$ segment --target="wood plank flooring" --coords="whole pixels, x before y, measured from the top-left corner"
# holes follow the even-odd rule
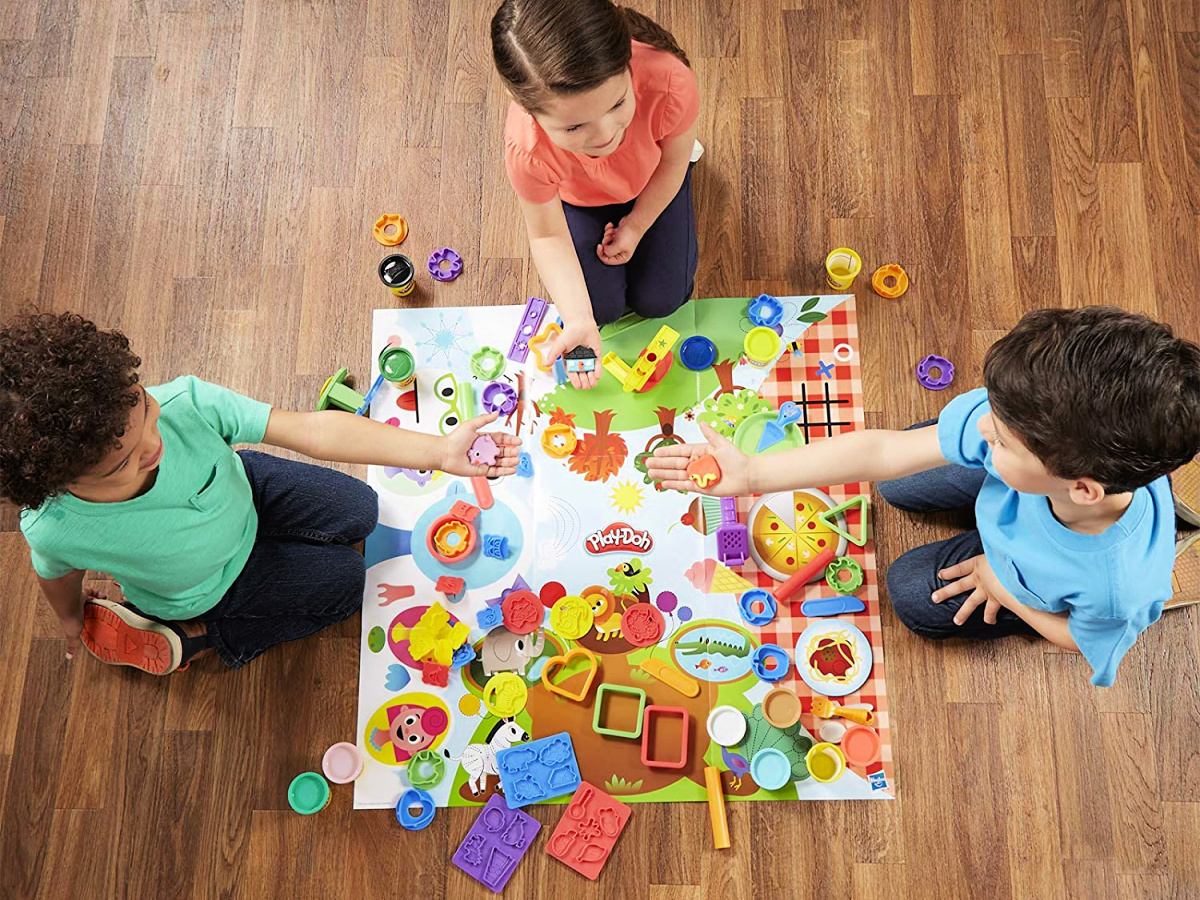
[[[417,306],[515,303],[540,289],[500,157],[505,95],[492,71],[486,34],[494,2],[460,0],[11,0],[0,5],[0,318],[31,308],[80,311],[132,337],[150,384],[189,372],[290,408],[309,408],[324,377],[340,365],[367,372],[370,310],[393,302],[377,281],[370,223],[384,210],[407,216],[414,256],[448,244],[467,259],[465,274],[450,286],[419,278]],[[868,266],[900,261],[914,282],[902,301],[882,301],[857,281],[869,421],[890,428],[935,415],[947,398],[918,389],[911,367],[929,351],[955,359],[962,388],[977,384],[984,350],[1028,308],[1108,302],[1153,314],[1200,339],[1200,2],[1196,0],[641,0],[633,4],[671,29],[692,57],[704,95],[699,134],[708,151],[696,171],[701,296],[818,291],[823,254],[842,242],[859,250]],[[733,805],[733,850],[713,853],[703,805],[639,807],[606,874],[593,886],[537,852],[519,868],[507,895],[648,898],[819,896],[826,900],[885,897],[1200,897],[1200,611],[1169,614],[1129,655],[1115,689],[1091,689],[1082,659],[1021,638],[984,646],[931,645],[885,617],[899,799],[894,803]],[[0,626],[0,897],[485,897],[447,861],[473,814],[442,814],[419,836],[401,832],[388,812],[351,812],[348,790],[312,820],[288,812],[285,785],[355,727],[357,619],[228,674],[211,660],[163,681],[64,657],[56,620],[39,599],[13,509],[0,512],[0,561],[7,585]],[[953,528],[949,520],[920,521],[880,508],[876,524],[882,563]]]

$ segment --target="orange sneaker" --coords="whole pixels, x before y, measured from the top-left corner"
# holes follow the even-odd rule
[[[1165,604],[1164,609],[1182,608],[1200,603],[1200,534],[1195,534],[1177,543],[1172,579],[1173,589],[1173,597]]]
[[[1193,526],[1200,527],[1200,456],[1171,474],[1171,485],[1178,517]]]
[[[86,649],[97,658],[106,664],[132,666],[153,675],[165,675],[179,668],[182,657],[182,641],[173,629],[167,626],[144,617],[123,605],[97,598],[86,601],[84,611],[84,624],[81,640]]]

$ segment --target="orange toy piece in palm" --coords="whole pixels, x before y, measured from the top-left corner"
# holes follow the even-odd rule
[[[721,471],[716,459],[709,453],[691,462],[686,468],[686,473],[689,478],[698,488],[705,489],[720,482],[721,476]]]

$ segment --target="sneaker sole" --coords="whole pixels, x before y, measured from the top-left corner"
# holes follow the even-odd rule
[[[84,623],[81,640],[85,648],[100,661],[110,665],[130,666],[153,675],[166,675],[178,668],[182,657],[182,644],[178,636],[168,627],[141,616],[122,605],[99,599],[92,599],[85,604]]]
[[[1179,543],[1175,556],[1175,566],[1172,576],[1173,596],[1164,606],[1164,610],[1177,609],[1200,604],[1200,535],[1195,535]]]

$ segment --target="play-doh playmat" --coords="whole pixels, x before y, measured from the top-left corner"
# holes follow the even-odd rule
[[[707,421],[752,453],[783,402],[793,400],[800,415],[768,453],[864,427],[856,310],[851,296],[783,297],[782,336],[776,362],[761,367],[744,354],[750,328],[747,299],[696,299],[666,320],[625,320],[606,329],[604,345],[632,368],[664,324],[678,333],[673,365],[658,385],[643,393],[627,392],[610,373],[590,392],[559,384],[531,351],[524,365],[508,360],[497,379],[491,347],[507,356],[527,307],[377,310],[374,315],[373,356],[392,344],[411,350],[418,363],[415,385],[383,384],[370,405],[372,419],[436,434],[480,413],[487,377],[512,387],[490,391],[498,400],[515,393],[517,407],[493,427],[520,435],[532,471],[480,483],[439,473],[371,467],[368,480],[380,496],[380,525],[367,541],[357,741],[366,765],[354,788],[356,808],[392,807],[410,782],[409,763],[417,753],[422,785],[442,767],[445,777],[430,791],[438,805],[483,805],[499,788],[496,752],[525,741],[569,731],[581,778],[626,803],[706,800],[704,767],[719,766],[726,797],[751,800],[890,798],[893,779],[874,545],[856,546],[828,526],[819,514],[868,492],[867,484],[835,485],[736,500],[738,520],[748,526],[751,555],[741,564],[720,563],[715,532],[723,525],[720,500],[656,489],[645,474],[645,457],[662,444],[699,440],[698,421]],[[819,618],[801,615],[801,600],[840,596],[819,576],[759,628],[746,623],[737,604],[755,586],[770,589],[828,547],[862,567],[861,613]],[[813,717],[814,695],[845,708],[869,704],[881,745],[877,759],[823,783],[806,766],[807,751],[849,721]],[[422,666],[409,650],[413,630],[434,602],[471,629],[467,644],[456,653],[445,687],[422,682]],[[430,537],[469,505],[477,543],[466,562],[447,564]],[[516,623],[481,629],[478,615],[499,617],[499,599],[516,587],[537,597],[540,627],[525,635]],[[749,763],[765,747],[781,750],[792,769],[784,787],[766,791],[755,782]],[[705,722],[714,706],[735,706],[746,718],[745,736],[727,748],[711,741]],[[764,716],[762,697],[780,685],[800,696],[800,722],[778,729]],[[771,684],[754,674],[756,651],[763,644],[780,645],[792,662],[785,678]],[[682,341],[697,334],[715,343],[716,364],[695,372],[679,362]],[[689,728],[683,748],[678,713],[656,715],[643,748],[641,706],[682,708]],[[444,575],[464,579],[462,596],[454,603],[435,586]],[[851,536],[860,531],[859,510],[834,518]],[[689,697],[663,682],[681,675],[699,690]],[[684,758],[680,768],[644,764],[644,749],[656,760]],[[489,678],[499,672],[513,675],[484,697]],[[525,703],[515,716],[497,716],[519,700],[524,687]],[[540,323],[543,331],[556,319],[551,306]]]

